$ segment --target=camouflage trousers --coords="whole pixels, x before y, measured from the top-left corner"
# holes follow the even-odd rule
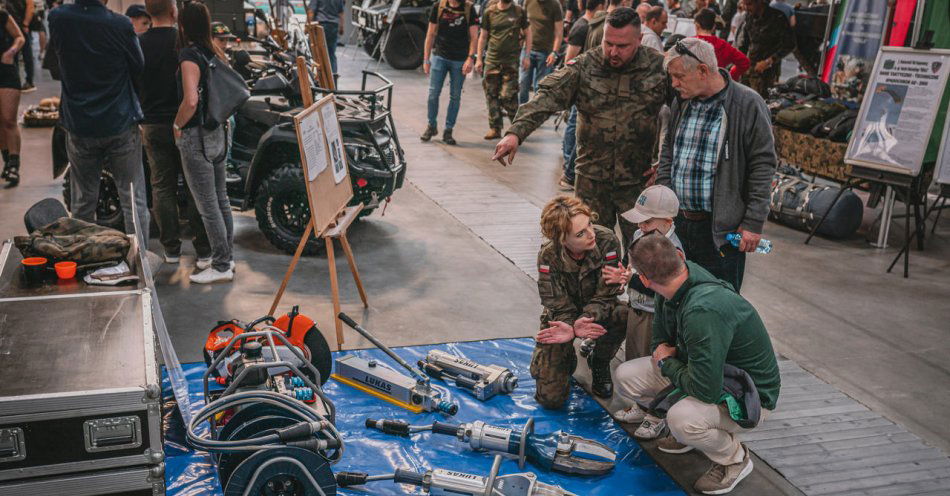
[[[619,220],[624,250],[628,247],[637,226],[620,217],[622,213],[633,208],[643,188],[642,184],[628,185],[618,185],[614,183],[593,180],[578,174],[575,181],[575,195],[584,201],[596,215],[595,223],[613,229]]]
[[[570,383],[577,364],[577,357],[573,342],[558,344],[546,344],[536,343],[530,366],[530,373],[536,382],[535,400],[544,408],[553,409],[562,409],[570,394]],[[597,340],[589,360],[591,364],[608,364],[626,338],[628,307],[618,302],[612,311],[607,322],[598,322],[608,331]],[[541,328],[548,327],[549,316],[546,311],[541,317]]]
[[[750,71],[745,73],[741,78],[741,83],[751,88],[764,98],[768,98],[768,90],[774,86],[775,86],[779,78],[780,72],[770,70],[763,73],[754,73]]]
[[[489,126],[493,129],[502,130],[504,125],[503,119],[505,112],[512,121],[517,113],[519,104],[518,100],[519,84],[519,70],[517,64],[509,65],[486,65],[484,68],[483,87],[485,91],[487,107],[489,114]]]

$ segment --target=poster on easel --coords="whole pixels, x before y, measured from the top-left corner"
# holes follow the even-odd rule
[[[884,47],[879,51],[845,157],[845,163],[914,176],[919,174],[929,138],[933,128],[938,108],[950,71],[950,50],[918,50],[896,47]]]

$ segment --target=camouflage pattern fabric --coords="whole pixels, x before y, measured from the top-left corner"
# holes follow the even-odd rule
[[[618,301],[617,297],[622,291],[621,285],[606,285],[601,275],[601,270],[605,264],[616,265],[620,258],[620,248],[618,240],[610,229],[595,225],[596,246],[581,261],[575,261],[549,239],[542,244],[538,257],[538,284],[541,301],[544,308],[540,318],[540,328],[548,327],[550,321],[561,321],[571,325],[580,317],[590,317],[605,327],[608,333],[598,339],[592,355],[594,362],[609,361],[625,337],[627,308]],[[536,344],[530,368],[531,376],[536,379],[536,398],[541,405],[547,408],[561,408],[569,393],[570,378],[576,366],[577,361],[572,342],[561,344]]]
[[[500,65],[517,64],[520,59],[522,41],[522,31],[528,28],[529,24],[525,10],[520,6],[512,4],[506,10],[501,10],[496,1],[488,4],[481,20],[481,28],[487,32],[489,37],[486,48],[485,65]]]
[[[57,261],[75,261],[78,265],[115,261],[124,259],[130,247],[130,240],[125,234],[119,231],[76,219],[65,217],[36,230],[28,236],[18,236],[14,238],[14,243],[24,257],[40,256]]]
[[[643,173],[650,167],[657,133],[657,117],[668,92],[667,78],[662,66],[663,56],[653,50],[639,50],[628,64],[620,68],[611,68],[605,59],[602,47],[599,46],[571,60],[568,64],[543,79],[534,98],[519,108],[515,121],[506,132],[514,134],[522,141],[556,112],[569,109],[573,104],[577,109],[577,140],[576,175],[595,181],[621,186],[639,185],[643,180]]]
[[[618,221],[623,237],[623,247],[628,246],[638,226],[622,218],[620,214],[633,208],[643,188],[642,183],[638,183],[630,185],[619,185],[608,182],[595,181],[583,176],[577,175],[575,179],[575,195],[587,203],[596,214],[594,222],[609,229],[613,228]]]
[[[741,82],[756,91],[764,98],[768,97],[767,90],[777,82],[781,72],[781,60],[795,49],[795,36],[788,20],[782,12],[770,7],[765,7],[764,13],[757,17],[747,16],[737,35],[736,48],[746,54],[750,60],[752,68],[742,76]],[[772,67],[761,73],[754,72],[756,63],[770,58],[774,61]]]
[[[506,65],[485,65],[483,83],[489,115],[489,128],[500,130],[504,127],[503,118],[506,114],[513,121],[519,107],[518,97],[519,85],[519,72],[517,64],[510,64]]]
[[[846,181],[852,166],[843,163],[848,144],[834,142],[827,139],[817,138],[809,134],[795,132],[779,126],[773,126],[773,133],[775,140],[775,151],[781,165],[791,165],[799,168],[806,173],[842,183]]]

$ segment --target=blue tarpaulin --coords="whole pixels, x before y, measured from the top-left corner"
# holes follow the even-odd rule
[[[506,339],[500,340],[396,348],[395,352],[411,364],[423,358],[430,349],[440,349],[482,363],[508,367],[519,379],[518,388],[510,395],[499,395],[484,403],[458,388],[433,379],[448,400],[459,403],[459,413],[453,417],[436,414],[415,414],[330,379],[324,387],[326,394],[337,406],[337,425],[346,443],[342,460],[332,467],[334,471],[359,471],[374,474],[388,474],[398,467],[422,472],[433,467],[482,475],[489,473],[493,458],[490,454],[477,452],[451,437],[427,432],[413,435],[410,439],[392,436],[365,428],[365,418],[403,419],[414,424],[429,424],[436,420],[457,423],[481,420],[488,423],[519,430],[530,417],[535,418],[535,432],[543,434],[561,430],[602,442],[616,450],[618,455],[617,467],[608,475],[594,477],[574,476],[543,471],[528,464],[521,471],[514,460],[506,460],[501,467],[501,474],[531,471],[538,475],[541,482],[558,485],[577,494],[589,496],[656,495],[682,495],[682,491],[585,391],[575,385],[566,409],[559,411],[544,410],[533,400],[534,382],[527,371],[534,342],[530,339]],[[165,443],[167,495],[172,496],[223,495],[210,455],[192,450],[187,444],[179,416],[167,411]],[[425,494],[420,488],[397,485],[390,481],[370,483],[363,488],[340,489],[337,494],[349,495],[366,494],[380,495]],[[184,365],[194,412],[203,405],[201,378],[206,366],[199,363]],[[367,359],[375,359],[398,370],[398,366],[380,350],[371,349],[350,352]],[[163,384],[166,397],[172,398],[167,378]]]

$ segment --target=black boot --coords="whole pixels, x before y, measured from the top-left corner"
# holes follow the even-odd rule
[[[420,140],[426,142],[430,141],[430,139],[438,133],[436,126],[429,125],[424,132],[420,137]]]
[[[593,394],[601,398],[608,398],[612,396],[613,390],[613,386],[610,369],[610,360],[599,359],[595,359],[595,353],[587,358],[592,374],[592,384],[591,389]]]
[[[18,185],[20,178],[19,174],[20,160],[19,155],[11,154],[3,169],[2,178],[8,181],[8,188],[16,187]]]
[[[444,144],[451,145],[455,145],[458,143],[454,139],[452,135],[452,128],[446,128],[443,133],[443,137],[442,140]]]

